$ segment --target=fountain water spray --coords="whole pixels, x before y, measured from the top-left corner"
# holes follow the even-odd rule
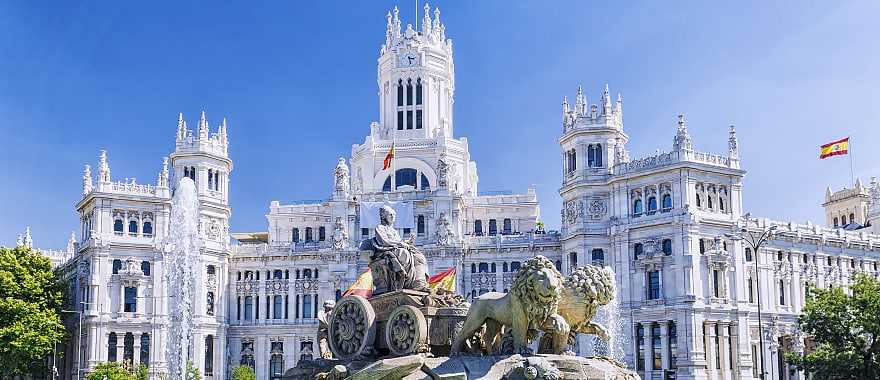
[[[609,357],[623,363],[625,358],[624,348],[628,342],[625,341],[625,336],[622,332],[624,327],[624,321],[620,318],[619,299],[619,294],[616,285],[616,276],[610,267],[605,267],[605,270],[611,272],[614,279],[614,298],[607,304],[600,307],[597,313],[595,320],[606,329],[610,337],[609,341],[606,342],[598,338],[594,338],[593,343],[593,351],[595,355],[600,355]]]
[[[166,265],[165,276],[167,290],[170,321],[168,342],[166,346],[165,355],[171,380],[181,380],[185,378],[186,366],[190,358],[194,289],[199,271],[195,270],[200,260],[200,240],[198,230],[198,199],[195,184],[190,178],[184,177],[180,181],[173,197],[168,237],[163,254]]]

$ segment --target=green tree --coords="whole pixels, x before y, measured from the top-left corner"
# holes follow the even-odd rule
[[[0,379],[29,373],[33,364],[40,361],[52,352],[53,345],[62,340],[65,333],[60,318],[60,312],[63,300],[63,288],[58,282],[53,272],[48,258],[28,248],[22,247],[11,248],[0,247]]]
[[[135,374],[136,380],[148,380],[149,374],[148,368],[145,364],[141,363],[138,367]]]
[[[829,289],[811,289],[802,315],[797,319],[801,330],[813,339],[817,348],[805,355],[794,353],[786,355],[787,360],[802,369],[814,375],[814,379],[840,380],[849,379],[880,379],[880,281],[863,274],[857,276],[852,286],[852,295],[846,294],[843,289],[837,287]]]
[[[199,372],[198,368],[195,367],[191,361],[188,361],[187,364],[185,380],[201,380],[201,376]]]
[[[231,376],[232,380],[256,380],[256,376],[253,370],[250,366],[244,365],[239,365],[232,370]]]
[[[137,376],[118,362],[105,362],[97,365],[94,370],[86,378],[86,380],[101,380],[105,379],[110,380],[138,380]]]

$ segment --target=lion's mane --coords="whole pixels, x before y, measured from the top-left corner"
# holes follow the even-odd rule
[[[539,328],[547,319],[551,315],[557,313],[558,303],[562,295],[563,276],[556,270],[554,263],[545,257],[538,255],[526,261],[512,282],[511,293],[517,302],[521,304],[531,325],[529,329]],[[535,291],[534,287],[538,280],[542,280],[548,276],[555,276],[557,285],[552,291],[552,295],[548,297],[541,296]]]

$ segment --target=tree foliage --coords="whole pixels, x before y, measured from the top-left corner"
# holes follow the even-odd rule
[[[241,365],[236,367],[232,370],[232,374],[231,376],[232,380],[256,380],[256,376],[253,370],[250,366],[245,365]]]
[[[816,349],[803,355],[795,353],[787,355],[787,360],[808,372],[814,374],[814,379],[840,380],[849,379],[880,379],[880,281],[866,275],[858,275],[851,287],[853,295],[848,295],[842,288],[820,289],[812,289],[803,311],[804,313],[798,320],[801,330],[813,339],[816,345]]]
[[[30,366],[52,352],[53,345],[64,338],[64,328],[60,319],[60,312],[63,300],[63,287],[57,282],[48,258],[29,248],[17,247],[13,249],[0,247],[0,377],[5,378],[28,373]]]
[[[105,362],[97,365],[94,370],[86,378],[86,380],[139,380],[138,374],[125,367],[117,362]]]
[[[201,376],[199,371],[197,367],[190,361],[187,362],[187,363],[185,380],[201,380]]]

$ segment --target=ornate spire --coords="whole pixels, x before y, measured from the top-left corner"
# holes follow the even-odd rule
[[[611,107],[611,101],[609,93],[609,88],[608,84],[606,84],[603,92],[602,99],[603,108],[602,111],[603,115],[610,116],[612,111]]]
[[[393,23],[392,34],[394,38],[395,39],[399,39],[401,35],[400,30],[401,32],[401,22],[399,16],[399,10],[396,5],[393,10]]]
[[[23,246],[29,248],[33,248],[33,240],[29,226],[27,226],[26,229],[23,239]]]
[[[110,168],[108,162],[107,154],[106,150],[101,150],[99,161],[99,166],[98,181],[101,183],[109,183],[111,180]]]
[[[225,117],[224,116],[220,125],[218,133],[224,145],[226,144],[227,140],[227,122]]]
[[[440,11],[439,7],[435,7],[434,12],[433,28],[434,30],[438,30],[441,28]]]
[[[209,132],[209,128],[208,123],[206,119],[205,111],[202,111],[200,117],[198,129],[199,140],[207,140]]]
[[[386,40],[385,44],[387,48],[390,48],[391,46],[393,34],[393,28],[392,15],[390,11],[389,11],[386,16],[387,23],[386,28]]]
[[[16,247],[20,247],[24,246],[24,239],[22,234],[20,232],[17,236],[16,241]]]
[[[739,158],[738,141],[736,134],[735,126],[730,124],[730,129],[728,143],[728,148],[729,146],[728,153],[730,158]]]
[[[617,96],[617,100],[616,100],[614,113],[622,120],[622,97],[620,93],[618,92]]]
[[[84,170],[83,168],[83,195],[85,195],[92,192],[93,185],[92,184],[92,167],[87,164]]]
[[[66,250],[68,254],[72,254],[75,252],[76,244],[75,233],[71,231],[70,236],[67,244],[67,248]]]
[[[586,98],[583,93],[582,86],[579,85],[578,88],[576,98],[575,111],[578,116],[582,116],[586,115],[586,106],[587,102]]]
[[[177,141],[181,141],[185,139],[186,137],[186,125],[182,113],[179,113],[178,123],[177,130]]]
[[[432,21],[430,15],[430,5],[426,2],[423,8],[424,10],[424,14],[422,22],[422,31],[425,38],[431,34],[432,26]]]
[[[679,113],[678,118],[678,125],[677,132],[674,139],[673,146],[673,150],[693,150],[693,144],[685,123],[684,115]]]
[[[157,187],[167,188],[169,183],[168,157],[163,157],[162,171],[160,173],[157,183]]]

